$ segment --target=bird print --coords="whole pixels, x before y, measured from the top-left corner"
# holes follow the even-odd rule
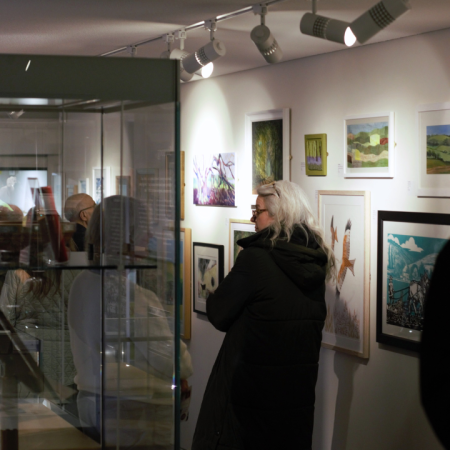
[[[343,243],[343,251],[342,262],[338,274],[336,288],[337,292],[340,293],[348,268],[352,273],[355,277],[354,270],[355,259],[349,261],[350,253],[350,238],[351,222],[350,218],[347,222],[345,229],[345,233]]]
[[[331,232],[331,249],[334,251],[335,242],[338,242],[337,233],[337,227],[335,228],[333,228],[333,224],[334,216],[332,216],[331,223],[331,228],[330,226]]]

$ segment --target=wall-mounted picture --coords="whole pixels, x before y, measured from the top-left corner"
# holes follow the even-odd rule
[[[193,268],[194,272],[193,279],[193,285],[194,311],[202,314],[206,314],[206,303],[208,296],[216,290],[219,283],[223,280],[224,274],[224,246],[211,244],[199,243],[194,242],[193,247]]]
[[[103,167],[103,172],[101,167],[93,167],[93,179],[92,196],[96,204],[100,203],[101,199],[107,197],[111,195],[110,190],[110,171],[111,173],[110,167]]]
[[[235,207],[235,184],[236,168],[235,153],[219,153],[217,154],[211,154],[195,155],[193,161],[193,170],[194,174],[193,185],[193,202],[195,205],[216,206],[226,206]]]
[[[322,346],[364,358],[369,358],[369,307],[370,285],[370,193],[366,191],[318,191],[318,201],[319,221],[325,232],[325,240],[332,248],[336,257],[337,269],[337,278],[327,283],[326,288],[326,297],[327,315],[323,332]]]
[[[131,180],[131,176],[116,176],[116,178],[115,191],[116,195],[121,195],[129,197],[132,196]]]
[[[250,236],[255,234],[255,224],[249,220],[230,219],[229,244],[229,271],[232,268],[237,258],[239,253],[242,249],[238,244],[239,240]]]
[[[310,135],[305,135],[305,160],[306,174],[310,176],[327,176],[327,134],[312,134]]]
[[[377,310],[377,342],[415,351],[419,350],[421,338],[426,295],[433,272],[437,256],[447,242],[450,237],[450,214],[411,213],[407,212],[378,211]]]
[[[89,178],[78,179],[78,193],[82,193],[89,194]]]
[[[159,219],[159,171],[155,168],[143,168],[141,169],[136,169],[136,176],[135,197],[143,202],[147,207],[149,215],[149,222],[153,224],[158,223]]]
[[[383,178],[394,178],[394,112],[387,112],[378,114],[351,116],[347,116],[344,120],[344,177],[357,177],[366,178],[370,177]]]
[[[441,197],[450,197],[450,103],[439,104],[421,105],[418,108],[418,159],[419,163],[418,186],[418,196]]]
[[[252,178],[252,194],[256,194],[256,191],[259,186],[283,179],[290,180],[290,108],[284,108],[282,109],[264,111],[246,114],[246,143],[247,151],[251,156]]]

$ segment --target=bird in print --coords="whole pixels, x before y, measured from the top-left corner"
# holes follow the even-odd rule
[[[347,222],[345,229],[345,233],[343,241],[343,249],[342,262],[339,270],[337,279],[336,288],[337,292],[340,293],[348,268],[352,273],[355,277],[354,270],[355,259],[349,261],[350,253],[350,240],[351,222],[350,218]]]
[[[332,216],[330,230],[331,228],[331,249],[334,251],[335,242],[338,242],[337,233],[337,227],[335,228],[333,228],[333,224],[334,216]]]

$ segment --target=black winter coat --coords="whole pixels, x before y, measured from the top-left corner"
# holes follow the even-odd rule
[[[316,383],[323,325],[326,316],[325,283],[327,256],[311,236],[307,242],[303,231],[298,227],[289,242],[278,240],[274,248],[265,230],[237,242],[243,249],[230,273],[207,300],[207,312],[209,320],[219,330],[227,333],[212,370],[205,392],[191,450],[299,450],[311,448]]]

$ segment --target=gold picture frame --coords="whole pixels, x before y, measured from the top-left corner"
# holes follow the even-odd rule
[[[327,176],[327,134],[311,134],[309,135],[305,135],[305,171],[308,176]]]

